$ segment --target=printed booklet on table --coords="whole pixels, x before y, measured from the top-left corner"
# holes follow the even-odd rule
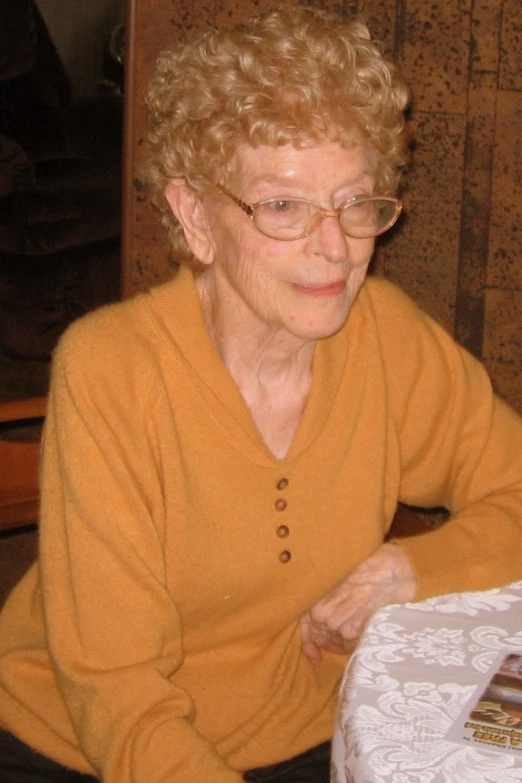
[[[522,651],[501,652],[492,664],[482,682],[476,689],[457,719],[447,734],[445,739],[463,744],[474,744],[503,752],[522,753]]]

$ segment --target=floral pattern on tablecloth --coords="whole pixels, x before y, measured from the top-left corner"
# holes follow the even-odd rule
[[[485,592],[443,596],[420,603],[386,607],[375,615],[348,667],[342,683],[337,722],[332,751],[332,783],[507,783],[522,782],[522,757],[459,745],[443,739],[476,686],[477,673],[485,672],[500,650],[522,649],[522,581],[503,588]]]

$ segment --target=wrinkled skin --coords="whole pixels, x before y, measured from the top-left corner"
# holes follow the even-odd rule
[[[400,546],[392,543],[387,543],[380,546],[376,552],[354,569],[343,581],[316,603],[301,620],[302,650],[314,664],[319,664],[322,659],[321,649],[340,654],[352,653],[368,620],[374,612],[386,605],[394,603],[402,603],[414,600],[417,589],[417,583],[414,571],[408,556]]]

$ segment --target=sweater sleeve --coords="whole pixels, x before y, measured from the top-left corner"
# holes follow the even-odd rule
[[[189,694],[176,687],[173,676],[184,660],[179,616],[166,587],[162,540],[162,495],[151,425],[155,401],[150,360],[140,354],[140,346],[118,341],[118,335],[107,338],[110,328],[96,329],[96,319],[74,325],[63,338],[55,356],[42,459],[41,574],[46,629],[52,662],[60,690],[83,752],[104,783],[240,783],[242,776],[228,766],[212,744],[194,728],[195,706]],[[132,349],[133,362],[121,360]]]
[[[400,450],[400,501],[422,507],[444,506],[451,512],[450,520],[439,528],[424,535],[399,540],[412,560],[419,582],[418,600],[448,592],[491,588],[522,578],[522,419],[505,403],[495,395],[484,367],[459,345],[437,324],[392,285],[384,283],[374,302],[387,378],[391,409]]]

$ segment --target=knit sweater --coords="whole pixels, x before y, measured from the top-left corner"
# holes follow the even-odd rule
[[[485,370],[392,284],[376,279],[367,279],[342,330],[316,345],[309,399],[287,457],[278,461],[266,448],[243,400],[208,335],[191,272],[183,268],[175,280],[127,302],[106,307],[76,322],[65,334],[55,354],[42,461],[42,498],[39,560],[13,592],[0,618],[0,723],[32,747],[63,764],[99,777],[105,783],[240,783],[242,770],[291,757],[331,737],[338,686],[347,658],[326,652],[316,667],[302,653],[298,618],[381,544],[391,524],[397,502],[451,508],[453,519],[434,532],[402,540],[419,578],[419,600],[443,592],[490,588],[522,577],[522,421],[493,394]]]

